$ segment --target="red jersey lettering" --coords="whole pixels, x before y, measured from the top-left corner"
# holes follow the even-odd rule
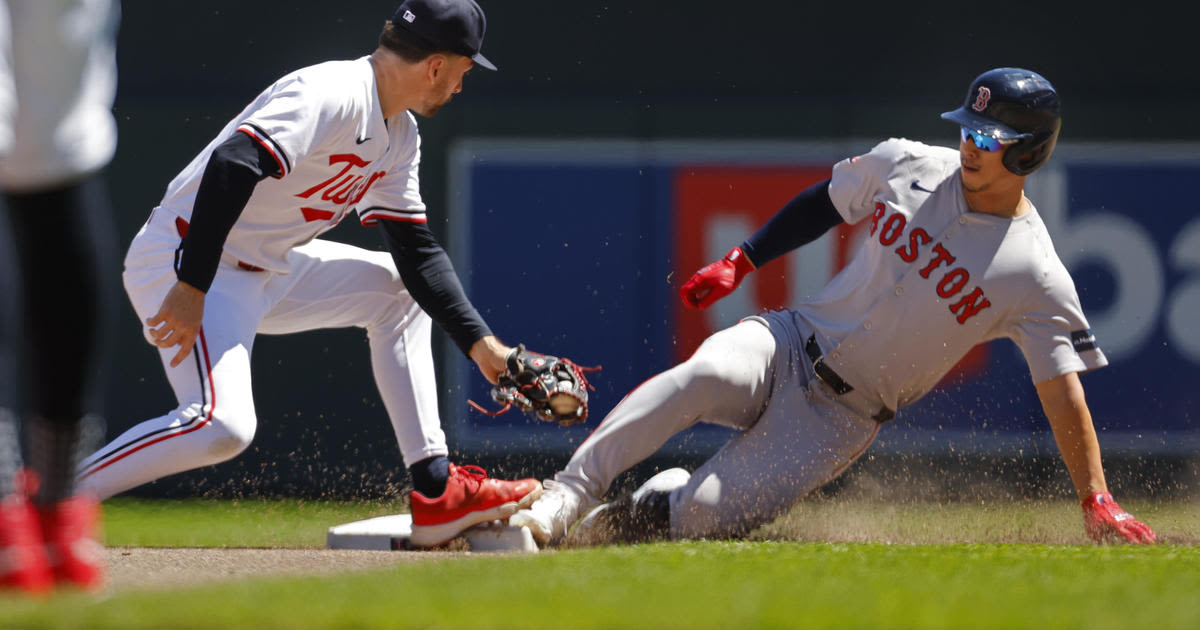
[[[990,301],[984,296],[982,288],[976,287],[972,292],[964,297],[958,302],[949,306],[950,311],[958,314],[957,320],[959,324],[963,324],[980,311],[990,306]]]
[[[909,243],[907,247],[902,246],[894,251],[906,262],[914,262],[918,255],[918,247],[929,243],[932,239],[927,232],[922,228],[917,228],[910,233]]]
[[[936,255],[928,264],[926,267],[919,272],[922,277],[927,279],[935,268],[943,264],[949,265],[957,260],[945,249],[940,242],[932,248]]]
[[[959,292],[969,279],[969,272],[962,268],[955,268],[946,274],[939,282],[937,286],[937,292],[940,297],[944,298],[948,298]]]
[[[300,210],[306,222],[327,221],[333,218],[335,214],[333,211],[324,210],[307,207],[301,207]]]
[[[886,221],[880,234],[879,240],[882,245],[889,246],[896,241],[905,228],[907,220],[903,214],[895,213]]]
[[[869,233],[873,237],[877,229],[879,220],[886,214],[886,205],[880,201],[875,204],[875,209],[872,218],[872,222]]]
[[[341,163],[345,163],[345,166],[336,174],[332,177],[301,193],[295,196],[302,198],[308,198],[325,188],[334,182],[342,179],[348,172],[352,168],[356,167],[360,168],[368,166],[370,162],[351,154],[335,154],[330,156],[329,161],[330,165]]]

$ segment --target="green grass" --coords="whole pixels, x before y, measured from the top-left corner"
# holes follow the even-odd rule
[[[104,502],[105,544],[109,546],[167,547],[259,547],[320,548],[325,546],[325,535],[329,526],[408,510],[399,502],[345,502],[289,500],[146,500],[118,498]]]
[[[175,593],[129,593],[95,604],[76,598],[59,598],[52,608],[20,602],[0,613],[5,625],[34,628],[403,628],[976,628],[1195,628],[1200,619],[1200,549],[1193,547],[1119,548],[1024,545],[957,545],[935,546],[752,542],[708,542],[605,548],[514,557],[475,556],[439,562],[425,562],[337,578],[272,580],[191,589]]]
[[[66,594],[41,603],[0,598],[0,627],[7,628],[503,628],[1016,628],[1200,628],[1200,546],[1174,544],[1146,547],[1020,544],[909,544],[805,542],[801,541],[695,542],[560,551],[520,556],[428,554],[427,560],[341,576],[244,580],[219,585],[150,591],[120,590],[102,602]],[[400,511],[400,505],[289,501],[116,501],[106,502],[107,542],[111,545],[321,547],[325,530],[332,524]],[[903,533],[934,521],[962,536],[1021,531],[1039,518],[1059,518],[1065,526],[1079,527],[1075,506],[1066,502],[985,506],[892,506],[874,510],[878,521],[896,524],[894,531],[873,523],[871,532]],[[1127,506],[1163,531],[1195,540],[1200,505],[1184,503]],[[871,510],[860,505],[810,502],[756,536],[793,537],[788,522],[858,520]]]

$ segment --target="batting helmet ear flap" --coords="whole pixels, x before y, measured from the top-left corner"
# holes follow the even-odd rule
[[[1002,159],[1003,165],[1012,173],[1023,176],[1028,175],[1035,171],[1048,161],[1056,145],[1061,128],[1061,119],[1054,119],[1051,129],[1045,129],[1035,132],[1032,138],[1023,139],[1008,147]]]

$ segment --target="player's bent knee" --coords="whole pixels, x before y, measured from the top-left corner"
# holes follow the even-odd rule
[[[690,484],[676,491],[671,505],[670,520],[670,535],[676,539],[710,539],[743,537],[757,527],[767,523],[779,514],[760,506],[754,498],[745,496],[731,497],[718,476],[709,474],[696,485]]]
[[[214,463],[228,460],[240,454],[252,443],[256,430],[256,417],[253,411],[247,412],[223,412],[217,409],[212,416],[207,436],[207,454]]]
[[[685,381],[690,383],[694,390],[712,392],[719,391],[725,386],[731,383],[731,376],[728,362],[713,353],[699,351],[686,361],[673,369],[681,374]]]

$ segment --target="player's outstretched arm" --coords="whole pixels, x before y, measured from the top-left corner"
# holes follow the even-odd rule
[[[818,238],[830,229],[843,221],[828,194],[830,180],[826,180],[803,191],[789,202],[753,235],[739,246],[734,248],[723,258],[706,266],[695,273],[681,288],[681,298],[688,307],[704,309],[736,290],[747,274],[770,261]]]
[[[464,354],[474,359],[472,352],[477,344],[489,337],[495,339],[491,330],[467,297],[449,257],[425,223],[380,220],[379,224],[382,234],[406,288],[421,308],[445,331]]]
[[[1082,503],[1085,528],[1088,535],[1097,542],[1125,542],[1139,544],[1156,543],[1156,536],[1150,528],[1119,507],[1108,491],[1102,468],[1099,444],[1080,380],[1077,373],[1069,373],[1038,383],[1036,388],[1059,449]]]

